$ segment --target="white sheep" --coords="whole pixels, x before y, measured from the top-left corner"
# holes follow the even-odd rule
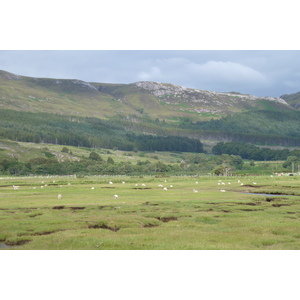
[[[113,184],[113,182],[111,181],[109,181],[109,184]]]
[[[58,198],[57,196],[58,200],[62,199],[62,195],[60,194],[58,194]]]
[[[162,189],[165,191],[169,190],[165,187]]]
[[[194,193],[198,193],[198,190],[194,189],[193,190]]]
[[[114,199],[118,199],[119,196],[116,194],[114,195]]]
[[[90,188],[93,190],[94,190],[94,187]]]
[[[221,192],[225,192],[225,190],[220,190]]]

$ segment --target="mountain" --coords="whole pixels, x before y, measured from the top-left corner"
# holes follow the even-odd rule
[[[39,143],[44,142],[58,144],[102,148],[115,148],[127,150],[137,149],[147,151],[199,151],[202,147],[198,140],[225,141],[236,141],[267,145],[300,146],[300,111],[281,98],[267,97],[259,97],[232,92],[222,93],[188,88],[172,84],[146,81],[127,84],[116,84],[87,82],[76,79],[63,79],[37,78],[17,75],[4,71],[0,71],[0,137],[10,140]]]
[[[17,75],[4,71],[0,71],[0,109],[9,109],[21,111],[42,112],[104,118],[109,118],[115,115],[129,116],[134,115],[141,116],[145,115],[155,119],[174,121],[186,118],[195,121],[219,118],[224,115],[252,110],[261,110],[284,111],[293,109],[286,101],[280,98],[266,97],[259,97],[232,92],[226,93],[214,92],[182,87],[174,84],[151,82],[138,82],[130,84],[113,84],[81,81],[76,79],[61,79],[37,78]]]
[[[285,100],[289,105],[297,109],[300,109],[300,92],[296,92],[298,93],[289,94],[285,94],[279,97]]]

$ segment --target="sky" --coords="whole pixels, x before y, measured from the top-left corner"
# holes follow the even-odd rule
[[[114,83],[131,83],[139,81],[152,81],[175,84],[186,87],[219,92],[228,92],[232,91],[259,96],[270,96],[275,97],[300,91],[300,50],[295,50],[0,50],[0,69],[20,75],[34,77],[58,78],[63,79],[77,79],[89,82]]]

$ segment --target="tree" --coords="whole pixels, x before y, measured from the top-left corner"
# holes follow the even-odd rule
[[[91,152],[89,156],[89,159],[92,160],[99,161],[103,161],[103,160],[100,155],[95,152]]]
[[[108,157],[107,162],[109,164],[114,164],[114,160],[110,157]]]
[[[69,149],[67,147],[63,147],[61,151],[61,152],[65,153],[69,153]]]

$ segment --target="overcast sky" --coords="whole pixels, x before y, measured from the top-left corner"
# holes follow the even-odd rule
[[[119,83],[130,83],[140,81],[153,81],[176,84],[187,87],[205,90],[223,92],[233,91],[261,96],[270,96],[277,97],[283,94],[300,92],[300,51],[278,50],[247,51],[243,50],[217,50],[213,51],[205,50],[108,50],[74,50],[70,51],[64,50],[51,51],[41,50],[0,50],[0,69],[20,75],[36,77],[42,77],[74,79],[78,79],[90,82]]]

